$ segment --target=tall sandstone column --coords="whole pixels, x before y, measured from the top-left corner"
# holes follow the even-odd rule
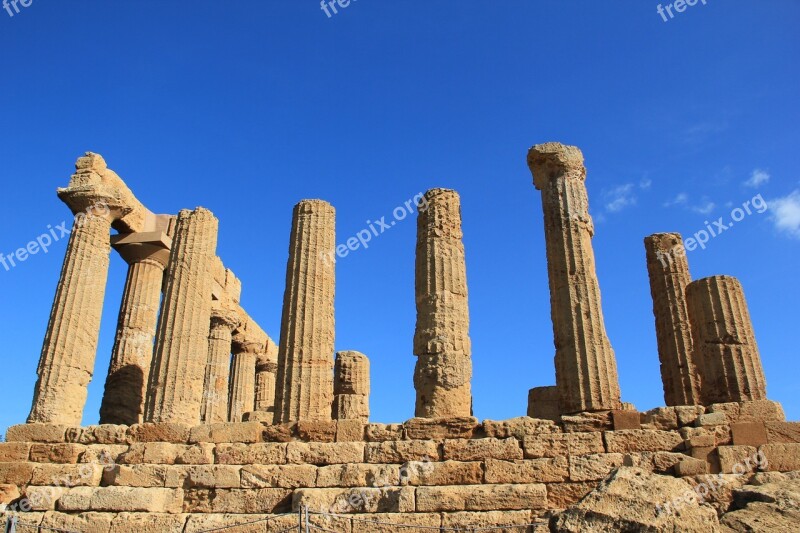
[[[193,211],[183,210],[179,213],[175,233],[175,237],[168,267],[153,362],[149,382],[149,390],[145,421],[196,424],[200,421],[208,347],[209,326],[211,317],[213,278],[212,269],[217,241],[218,221],[208,209],[198,208]]]
[[[578,148],[557,143],[547,143],[531,147],[528,156],[528,164],[533,176],[536,189],[542,191],[542,199],[551,301],[551,313],[554,331],[556,378],[562,414],[621,408],[620,392],[615,356],[605,329],[592,244],[594,229],[588,210],[588,198],[585,184],[586,172],[582,153]]]
[[[234,343],[233,350],[233,359],[230,383],[230,399],[229,422],[241,422],[243,414],[253,412],[255,404],[256,360],[258,354],[264,351],[264,344],[247,344],[241,345]]]
[[[108,217],[91,215],[76,218],[69,241],[52,308],[38,368],[32,408],[28,419],[29,423],[48,423],[70,425],[80,425],[88,392],[87,387],[92,378],[95,360],[110,257],[110,237],[111,221]]]
[[[118,317],[116,336],[105,384],[105,389],[100,410],[100,423],[130,425],[142,422],[163,286],[164,271],[168,262],[176,217],[165,215],[155,216],[151,224],[151,232],[123,233],[112,236],[111,244],[129,265],[123,296]]]
[[[334,393],[333,416],[337,420],[348,419],[354,419],[367,422],[369,418],[370,372],[369,360],[365,355],[355,351],[343,351],[337,353],[334,370]]]
[[[766,399],[766,384],[758,348],[742,286],[736,278],[728,276],[715,276],[692,282],[687,289],[688,310],[692,328],[695,352],[702,390],[702,399],[705,404],[762,400]]]
[[[214,309],[212,312],[210,328],[208,339],[208,356],[204,383],[203,404],[201,411],[201,419],[205,424],[228,422],[229,417],[229,391],[232,347],[232,333],[234,328],[238,326],[239,320],[237,315],[225,309]]]
[[[431,189],[425,193],[427,209],[420,206],[418,218],[416,258],[416,297],[417,317],[414,341],[414,353],[417,357],[414,378],[416,393],[416,416],[424,418],[467,417],[472,415],[471,378],[472,374],[471,343],[469,336],[469,316],[465,256],[461,223],[460,199],[456,191],[445,189]]]
[[[694,350],[686,300],[686,288],[691,281],[691,277],[681,235],[677,233],[658,233],[645,238],[644,242],[652,297],[658,348],[665,401],[668,406],[698,405],[701,403],[697,371],[694,361]]]
[[[335,210],[329,203],[319,200],[303,200],[294,207],[281,326],[276,387],[275,424],[303,420],[330,420],[333,397],[334,311],[335,265],[328,255],[335,247]]]
[[[264,351],[258,354],[256,359],[255,412],[267,413],[264,421],[270,422],[274,421],[277,363],[278,352],[277,347],[274,343],[270,341]]]

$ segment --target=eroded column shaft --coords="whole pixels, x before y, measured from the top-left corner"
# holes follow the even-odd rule
[[[232,330],[235,325],[224,316],[212,315],[208,341],[208,353],[201,416],[202,421],[209,424],[227,422],[229,418],[229,390],[231,365],[232,341]]]
[[[334,394],[333,415],[334,419],[355,419],[365,421],[369,420],[370,367],[368,358],[363,354],[353,351],[337,352],[334,370]]]
[[[253,351],[235,349],[233,356],[233,360],[231,372],[229,422],[242,422],[242,414],[254,411],[255,401],[256,361],[257,354]]]
[[[70,237],[52,309],[37,371],[38,377],[35,387],[33,403],[28,422],[80,425],[94,366],[110,257],[110,221],[102,216],[84,216],[77,220]]]
[[[276,378],[277,368],[277,350],[273,353],[266,352],[258,355],[256,360],[255,411],[270,414],[274,417],[275,409]],[[274,343],[268,342],[270,346],[275,347]],[[265,420],[269,421],[269,417]]]
[[[105,391],[100,411],[100,423],[130,425],[142,422],[148,381],[152,359],[165,266],[157,260],[146,259],[129,265],[117,327],[117,333],[105,386]]]
[[[694,362],[694,349],[686,299],[686,288],[691,281],[691,277],[681,235],[676,233],[663,233],[650,236],[644,239],[655,321],[655,325],[665,402],[669,406],[697,405],[701,403],[699,389],[699,380]]]
[[[208,347],[209,326],[211,315],[213,276],[211,268],[215,255],[218,227],[218,222],[211,212],[201,207],[193,211],[183,210],[178,216],[173,246],[167,271],[163,301],[159,321],[154,359],[151,371],[145,420],[152,422],[170,422],[196,424],[200,421]]]
[[[584,181],[586,175],[582,154],[578,148],[557,143],[549,143],[535,146],[529,151],[528,160],[536,188],[542,192],[542,199],[551,301],[551,313],[554,331],[556,377],[560,407],[564,414],[578,412],[617,409],[621,406],[616,359],[605,329],[592,244],[594,228],[588,209],[588,197]]]
[[[303,200],[294,209],[281,326],[276,388],[275,423],[281,423],[302,420],[330,420],[333,397],[333,378],[335,265],[329,254],[335,247],[335,210],[331,205],[320,200]]]
[[[766,399],[766,383],[759,352],[742,286],[736,278],[728,276],[716,276],[694,281],[687,288],[688,311],[692,327],[696,363],[699,371],[702,390],[701,394],[704,404],[760,400]]]
[[[448,189],[433,189],[425,193],[426,209],[420,206],[417,231],[416,266],[416,297],[417,317],[414,341],[414,353],[417,357],[414,378],[416,393],[416,416],[427,418],[472,416],[471,378],[472,374],[471,343],[469,336],[469,316],[465,256],[461,223],[460,198],[456,192]]]

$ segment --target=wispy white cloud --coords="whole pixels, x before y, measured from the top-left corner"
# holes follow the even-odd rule
[[[727,123],[721,122],[703,122],[691,126],[684,131],[684,141],[690,144],[703,142],[713,136],[722,132],[727,129]]]
[[[744,182],[744,185],[748,187],[755,188],[759,187],[761,185],[769,182],[771,176],[767,171],[760,169],[754,169],[749,179]]]
[[[637,203],[637,198],[635,194],[635,185],[632,183],[627,183],[604,193],[606,211],[613,213],[618,212]]]
[[[680,207],[701,214],[710,214],[716,207],[715,203],[704,197],[702,198],[701,203],[697,204],[691,203],[688,193],[682,192],[672,199],[663,203],[663,207]]]
[[[650,188],[652,184],[652,180],[648,178],[644,178],[640,181],[639,185],[640,189],[645,190],[649,189]]]
[[[664,203],[664,207],[683,206],[687,206],[689,198],[687,193],[679,193],[675,198]]]
[[[800,238],[800,189],[796,189],[787,196],[775,199],[768,202],[769,208],[772,213],[772,220],[779,231],[784,232],[795,238]]]
[[[716,207],[715,203],[704,198],[701,204],[689,206],[691,210],[697,213],[707,215],[713,212]]]

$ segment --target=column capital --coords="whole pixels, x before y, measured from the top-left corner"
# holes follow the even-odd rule
[[[224,326],[231,330],[231,332],[241,325],[240,315],[234,310],[227,307],[214,305],[212,308],[211,317],[211,324]]]
[[[130,233],[119,234],[111,236],[111,245],[128,264],[132,264],[147,261],[154,261],[160,264],[165,269],[169,259],[170,251],[172,247],[172,238],[162,231],[154,231],[152,232]]]
[[[542,144],[535,145],[528,150],[527,162],[534,179],[534,184],[537,190],[543,189],[549,181],[567,174],[585,181],[586,173],[583,154],[579,148],[555,142],[549,142]]]

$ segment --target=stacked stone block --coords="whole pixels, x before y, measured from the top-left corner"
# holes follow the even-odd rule
[[[365,355],[354,351],[343,351],[336,354],[334,373],[334,391],[333,418],[339,420],[359,420],[365,422],[369,419],[370,370],[369,360]]]

